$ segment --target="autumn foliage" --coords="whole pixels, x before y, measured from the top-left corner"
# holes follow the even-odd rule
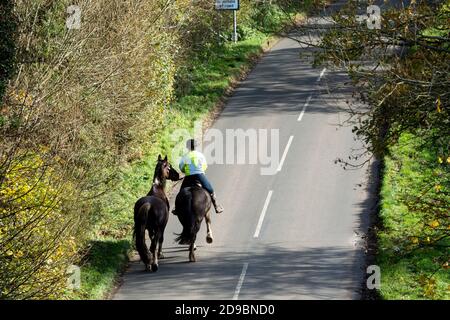
[[[121,168],[141,159],[165,125],[164,118],[176,96],[183,93],[183,86],[189,85],[189,59],[194,55],[201,60],[201,53],[230,40],[231,14],[215,12],[212,1],[114,0],[7,0],[0,3],[0,260],[0,298],[9,299],[34,298],[62,298],[66,288],[66,270],[73,263],[79,261],[81,252],[104,211],[115,205],[108,197],[120,181]],[[242,22],[252,20],[260,10],[269,8],[273,4],[263,1],[241,0],[240,18]],[[67,28],[68,9],[69,5],[77,5],[81,10],[80,28]],[[239,32],[244,36],[246,29]]]

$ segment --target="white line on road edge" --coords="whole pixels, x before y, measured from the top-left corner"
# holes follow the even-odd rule
[[[306,110],[306,109],[308,106],[312,97],[312,95],[310,95],[307,99],[307,101],[306,101],[300,114],[297,121],[301,121]]]
[[[319,79],[318,77],[317,82],[319,82],[325,73],[326,72],[326,68],[323,68],[323,69],[320,74]]]
[[[259,219],[254,235],[254,238],[258,238],[264,219],[268,206],[272,196],[273,190],[269,190],[268,194],[265,201],[264,206]]]
[[[277,169],[278,172],[281,171],[283,165],[289,149],[291,144],[294,137],[295,136],[290,136],[288,143],[285,149],[281,160],[279,165]]]
[[[239,280],[237,285],[235,291],[233,298],[233,300],[238,300],[239,294],[245,277],[248,266],[248,263],[244,263],[244,264]]]

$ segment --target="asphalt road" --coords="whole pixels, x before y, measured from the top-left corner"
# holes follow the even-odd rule
[[[226,211],[220,215],[213,214],[213,245],[206,244],[206,226],[202,225],[198,238],[197,263],[189,263],[187,247],[174,244],[174,233],[181,232],[181,226],[176,217],[171,215],[165,235],[164,249],[166,258],[161,261],[158,273],[144,273],[143,263],[132,261],[113,299],[359,299],[364,273],[364,256],[360,238],[367,228],[367,218],[373,207],[369,181],[369,166],[353,170],[345,170],[334,161],[339,157],[346,158],[362,145],[355,138],[347,121],[346,100],[351,99],[351,88],[345,83],[348,79],[339,72],[312,67],[310,58],[299,58],[299,52],[308,53],[311,49],[303,48],[294,40],[285,37],[260,62],[229,100],[223,112],[213,127],[223,132],[227,129],[279,129],[280,141],[280,157],[286,154],[276,175],[261,175],[261,165],[211,165],[207,173]]]

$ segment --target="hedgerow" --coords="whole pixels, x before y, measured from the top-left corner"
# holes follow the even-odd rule
[[[191,78],[193,64],[210,59],[207,52],[218,52],[217,48],[225,48],[230,39],[232,21],[230,12],[216,12],[210,0],[177,0],[173,1],[151,0],[7,0],[0,4],[0,263],[0,299],[34,299],[66,297],[67,266],[81,261],[92,238],[104,235],[119,239],[129,236],[132,221],[123,212],[131,208],[133,197],[121,190],[142,189],[142,181],[127,179],[127,170],[143,162],[151,166],[148,156],[154,152],[172,114],[177,113],[178,99],[193,92],[196,81]],[[258,1],[242,0],[239,19],[248,36],[253,32],[262,32],[253,25],[262,12],[278,12],[276,26],[282,26],[281,14],[290,1]],[[77,5],[81,11],[80,28],[67,28],[69,5]]]

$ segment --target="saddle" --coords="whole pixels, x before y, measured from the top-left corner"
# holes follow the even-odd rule
[[[186,176],[185,178],[184,176],[183,182],[180,188],[180,190],[182,190],[188,188],[198,188],[203,189],[203,187],[199,180],[193,176]],[[172,211],[172,214],[177,215],[177,212],[175,207]]]
[[[203,188],[203,187],[200,181],[194,176],[186,176],[183,181],[182,185],[181,185],[180,189],[196,187]]]

